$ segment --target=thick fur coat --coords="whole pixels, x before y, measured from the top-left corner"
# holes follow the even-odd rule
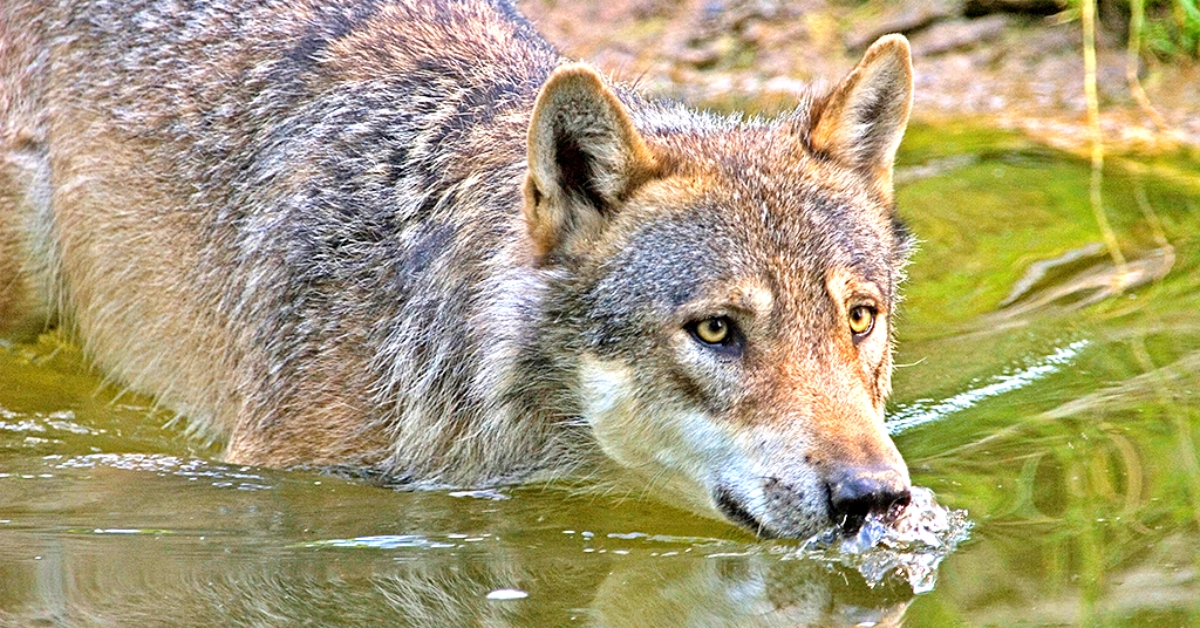
[[[882,426],[883,405],[890,388],[892,316],[909,240],[894,220],[890,168],[912,102],[908,45],[898,36],[882,39],[832,93],[803,102],[793,114],[774,121],[721,117],[643,98],[556,53],[506,1],[127,0],[78,3],[15,1],[0,9],[0,328],[17,335],[55,324],[69,327],[101,370],[186,417],[199,432],[228,442],[227,459],[248,464],[354,467],[393,481],[477,486],[570,472],[595,461],[614,461],[670,501],[733,520],[763,534],[796,535],[906,499],[908,472]]]

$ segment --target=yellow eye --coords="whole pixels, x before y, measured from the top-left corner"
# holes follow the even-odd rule
[[[724,342],[728,339],[730,332],[730,323],[728,319],[724,317],[716,317],[702,320],[696,324],[694,334],[702,341],[709,344],[720,344]]]
[[[857,306],[850,309],[848,319],[850,329],[855,336],[864,336],[872,331],[875,321],[876,314],[874,309],[866,306]]]

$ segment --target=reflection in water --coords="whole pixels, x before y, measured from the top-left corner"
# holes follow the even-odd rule
[[[352,626],[406,625],[421,626],[515,626],[576,624],[602,626],[898,626],[912,593],[902,587],[871,590],[855,574],[813,561],[784,561],[762,552],[704,557],[617,556],[576,569],[560,560],[530,555],[511,547],[482,554],[445,551],[421,554],[382,552],[286,552],[273,556],[219,555],[203,549],[196,539],[182,543],[149,534],[128,544],[90,538],[64,537],[48,542],[31,534],[3,534],[4,542],[27,547],[36,559],[9,564],[4,573],[6,590],[27,592],[25,596],[0,595],[0,626]],[[598,582],[596,566],[606,573]]]
[[[46,625],[51,626],[356,626],[401,625],[438,626],[508,625],[520,608],[487,602],[479,591],[517,579],[500,564],[478,564],[460,560],[450,568],[445,564],[410,561],[389,566],[381,560],[365,569],[356,561],[307,561],[284,557],[273,560],[249,561],[235,558],[195,560],[191,557],[140,552],[122,557],[90,556],[86,542],[40,547],[40,557],[23,573],[6,573],[7,584],[38,592],[35,599],[6,602],[0,614],[0,626]]]
[[[1151,250],[1117,264],[1110,259],[1097,242],[1049,260],[1034,262],[1000,305],[1000,309],[991,318],[1004,319],[1020,316],[1053,303],[1059,304],[1068,309],[1079,309],[1119,295],[1163,278],[1174,266],[1175,256],[1173,247],[1165,243]],[[1070,268],[1072,264],[1090,257],[1100,259],[1070,276],[1058,277],[1042,286],[1053,269]]]
[[[1023,388],[1047,376],[1057,372],[1070,363],[1088,344],[1088,340],[1077,340],[1054,350],[1049,354],[1033,360],[1026,366],[1020,367],[1013,372],[996,375],[985,385],[973,388],[939,401],[920,400],[900,406],[886,421],[890,434],[898,434],[908,429],[940,420],[953,413],[969,409],[986,399]]]
[[[534,489],[475,492],[398,492],[324,476],[246,468],[182,456],[146,454],[91,454],[72,457],[53,455],[18,463],[0,485],[6,519],[0,521],[0,626],[381,626],[681,625],[818,626],[897,625],[914,593],[902,579],[891,578],[871,588],[851,565],[797,558],[795,542],[721,539],[705,533],[737,531],[705,520],[667,522],[688,517],[650,502],[624,506],[576,502],[561,490]]]
[[[814,561],[784,561],[755,553],[748,556],[724,556],[702,561],[673,561],[650,565],[630,561],[619,564],[598,588],[593,609],[598,626],[718,626],[734,624],[741,626],[898,626],[911,597],[911,591],[870,591],[859,577]]]

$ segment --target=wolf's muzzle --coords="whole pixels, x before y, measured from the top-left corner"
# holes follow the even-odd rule
[[[719,510],[728,518],[734,522],[754,532],[759,536],[768,537],[774,536],[762,523],[759,519],[739,503],[737,497],[729,490],[723,487],[718,487],[714,492],[714,500]]]
[[[834,473],[828,482],[829,508],[834,521],[848,534],[856,533],[869,514],[885,514],[893,508],[906,506],[911,500],[909,484],[901,474],[893,469],[871,469],[856,467],[846,467]]]

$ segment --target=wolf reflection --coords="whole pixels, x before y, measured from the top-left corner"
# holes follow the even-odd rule
[[[0,626],[57,625],[199,626],[287,626],[312,625],[363,626],[508,626],[576,624],[602,626],[736,625],[743,626],[899,626],[912,594],[898,588],[869,590],[858,575],[811,561],[782,561],[770,555],[720,556],[589,556],[581,561],[597,568],[579,569],[560,560],[522,556],[520,552],[431,557],[355,551],[343,553],[333,560],[311,560],[311,554],[242,561],[236,557],[199,561],[187,551],[99,557],[85,548],[94,538],[56,544],[24,573],[7,575],[28,581],[20,589],[37,592],[34,599],[0,603]],[[520,601],[488,601],[487,592],[516,585],[530,593]]]

